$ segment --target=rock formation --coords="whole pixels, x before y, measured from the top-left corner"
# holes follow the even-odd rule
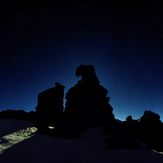
[[[40,93],[39,92],[38,99],[38,104],[36,108],[36,112],[38,116],[38,123],[39,129],[44,130],[45,130],[51,125],[57,127],[60,123],[61,119],[62,121],[63,107],[64,90],[64,86],[56,82],[54,88],[51,88]]]
[[[108,126],[114,119],[114,116],[112,112],[112,107],[109,103],[109,97],[107,97],[107,89],[100,85],[99,79],[97,78],[95,70],[93,66],[91,65],[80,65],[76,70],[76,76],[81,76],[81,80],[79,80],[77,84],[71,88],[69,90],[66,95],[66,97],[65,116],[66,124],[74,129],[81,129],[96,125]]]

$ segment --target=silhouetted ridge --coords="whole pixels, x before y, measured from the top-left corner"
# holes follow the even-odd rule
[[[36,118],[36,115],[34,111],[27,112],[23,110],[12,110],[8,109],[8,110],[1,111],[0,114],[0,119],[14,119],[21,120],[32,121],[34,122]]]
[[[71,88],[69,90],[66,95],[66,100],[65,112],[66,124],[70,127],[78,130],[86,128],[90,126],[98,125],[107,126],[114,120],[114,116],[112,113],[112,106],[108,103],[109,101],[109,97],[107,97],[107,92],[109,91],[99,84],[99,80],[96,75],[95,68],[91,65],[80,65],[76,70],[76,75],[83,77],[79,80],[77,84]]]

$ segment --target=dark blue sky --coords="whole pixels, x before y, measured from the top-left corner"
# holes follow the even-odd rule
[[[160,114],[163,120],[163,103],[162,99],[163,93],[163,57],[162,55],[163,49],[162,45],[163,41],[163,25],[162,21],[163,11],[163,6],[156,2],[152,4],[147,3],[145,4],[138,2],[134,4],[124,3],[114,3],[111,1],[100,3],[89,1],[81,3],[70,1],[66,3],[53,3],[49,4],[33,2],[13,3],[1,5],[0,48],[0,110],[7,109],[24,109],[28,111],[34,110],[37,102],[37,94],[41,91],[53,86],[56,80],[66,86],[65,92],[79,80],[74,73],[77,66],[81,64],[93,64],[95,68],[102,85],[108,89],[108,95],[111,99],[110,102],[113,106],[115,117],[121,119],[125,119],[127,115],[133,115],[134,118],[139,118],[143,113],[146,108]]]

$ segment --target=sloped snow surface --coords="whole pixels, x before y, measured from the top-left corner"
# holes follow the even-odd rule
[[[100,128],[96,127],[97,128],[90,128],[87,133],[84,133],[81,138],[70,139],[54,137],[36,134],[29,138],[14,145],[3,152],[0,156],[0,163],[59,163],[118,163],[116,162],[123,163],[163,163],[163,155],[154,152],[148,149],[143,146],[141,148],[129,150],[130,149],[116,149],[106,150],[106,141],[108,136],[104,134]],[[9,120],[0,120],[0,125],[1,137],[15,131],[23,129],[32,126],[32,124],[28,122],[23,121]]]

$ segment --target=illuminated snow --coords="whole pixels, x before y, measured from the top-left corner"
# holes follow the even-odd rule
[[[20,130],[8,135],[4,136],[0,138],[0,154],[1,154],[7,149],[18,143],[30,138],[31,137],[33,136],[33,132],[34,134],[37,130],[37,128],[35,127],[31,127],[24,129]]]
[[[152,150],[153,152],[163,155],[163,152],[155,151],[157,150]]]

